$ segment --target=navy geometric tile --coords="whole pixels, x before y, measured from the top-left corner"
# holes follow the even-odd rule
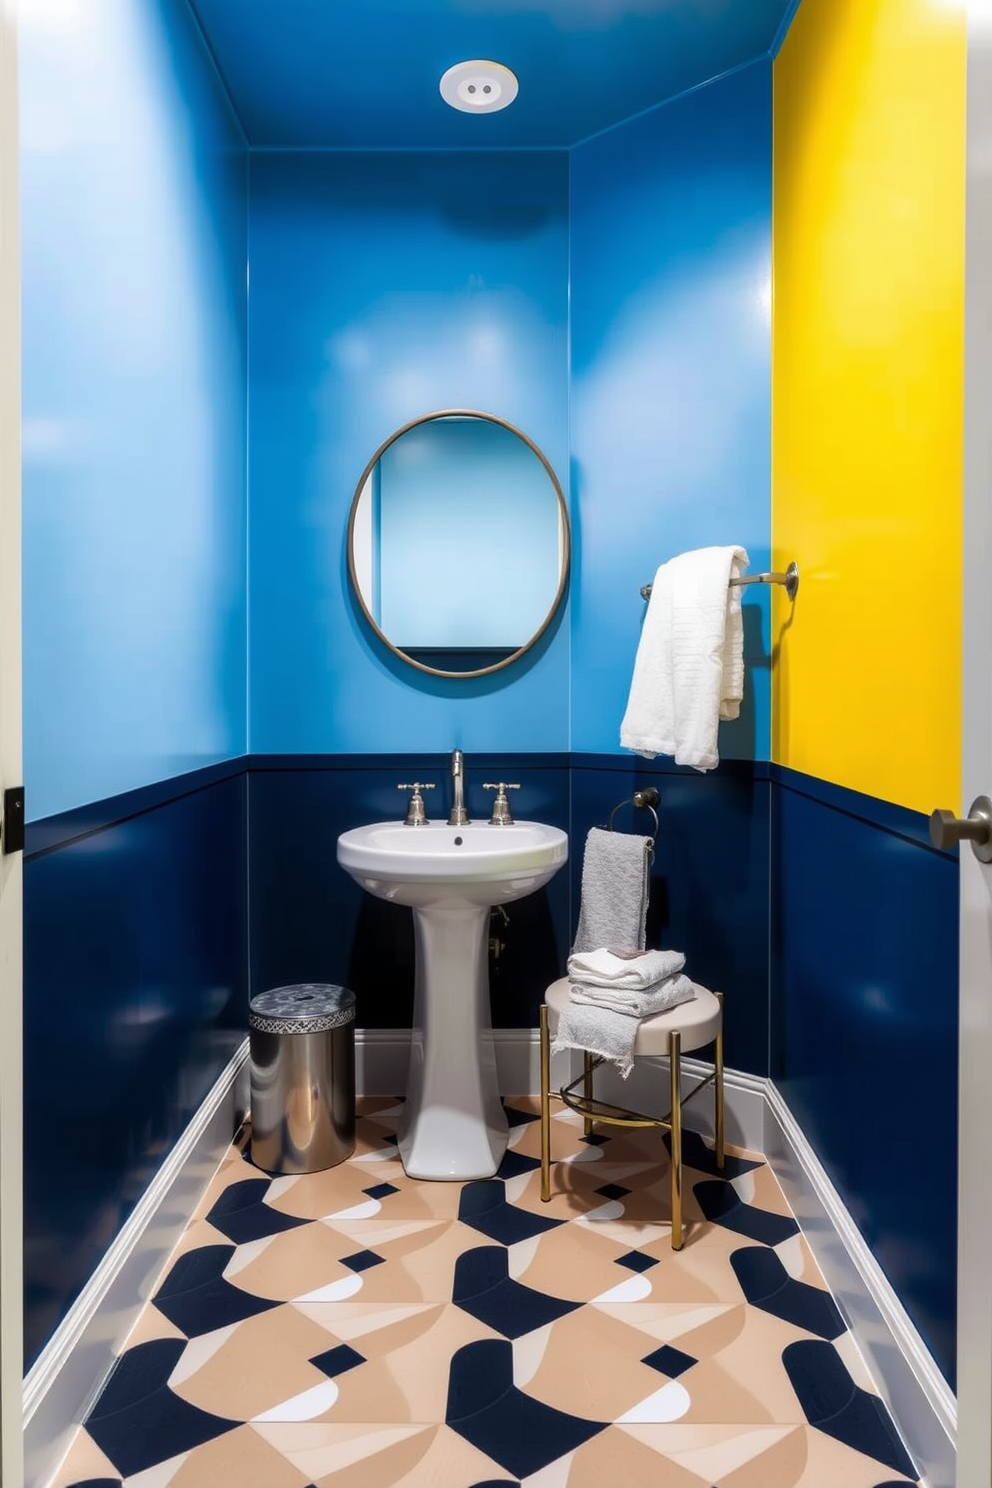
[[[833,1340],[845,1332],[845,1324],[830,1294],[824,1290],[790,1277],[779,1257],[772,1249],[754,1245],[731,1254],[731,1264],[748,1302],[823,1339]]]
[[[366,1358],[348,1345],[340,1345],[308,1360],[329,1378],[333,1378],[364,1362]]]
[[[773,1246],[799,1232],[799,1226],[791,1216],[784,1216],[744,1203],[729,1183],[708,1180],[694,1185],[693,1191],[706,1220],[717,1223],[748,1238]]]
[[[154,1306],[190,1339],[256,1315],[279,1305],[276,1301],[255,1296],[226,1280],[222,1274],[235,1252],[235,1246],[212,1245],[191,1250],[180,1256],[154,1296]]]
[[[615,1259],[615,1263],[625,1267],[635,1272],[642,1273],[658,1264],[657,1260],[633,1249],[626,1254]]]
[[[648,1356],[644,1358],[641,1362],[672,1378],[676,1378],[697,1363],[697,1359],[671,1346],[666,1345],[658,1349]]]
[[[540,1160],[514,1151],[508,1148],[504,1153],[496,1174],[499,1179],[510,1179],[540,1169]]]
[[[367,1249],[341,1259],[340,1263],[354,1272],[361,1272],[365,1270],[384,1263],[384,1258]]]
[[[263,1179],[254,1180],[248,1179],[232,1185],[225,1189],[206,1217],[208,1222],[237,1244],[242,1244],[277,1234],[308,1222],[273,1209],[262,1201],[270,1186],[269,1180]]]
[[[578,1140],[590,1146],[603,1146],[610,1140],[609,1136],[603,1135],[598,1133],[594,1133],[588,1136],[584,1136]]]
[[[501,1479],[499,1480],[487,1480],[485,1482],[472,1485],[472,1488],[522,1488],[518,1480]]]
[[[373,1199],[378,1200],[400,1191],[395,1185],[385,1182],[362,1190],[364,1194]]]
[[[631,1190],[621,1185],[609,1183],[598,1188],[594,1192],[610,1200],[618,1200],[628,1195]]]
[[[724,1180],[733,1179],[763,1166],[763,1160],[741,1158],[728,1153],[725,1157],[725,1165],[722,1170],[717,1167],[715,1151],[707,1144],[699,1133],[683,1130],[682,1139],[683,1165]],[[662,1137],[669,1152],[671,1142],[670,1133],[665,1132]]]
[[[915,1482],[917,1474],[880,1399],[856,1385],[831,1343],[805,1339],[789,1345],[782,1352],[783,1364],[809,1423],[840,1442],[874,1459]]]
[[[517,1109],[503,1100],[503,1107],[509,1127],[512,1129],[519,1126],[529,1124],[540,1119],[538,1113]]]
[[[87,1422],[87,1431],[124,1479],[232,1430],[240,1423],[215,1416],[192,1406],[177,1395],[165,1384],[187,1345],[181,1340],[168,1339],[139,1344],[121,1356]]]
[[[122,1480],[119,1478],[112,1479],[108,1478],[101,1478],[99,1479],[89,1479],[72,1484],[69,1488],[122,1488]]]
[[[466,1224],[502,1244],[509,1245],[531,1238],[558,1226],[565,1221],[538,1216],[513,1206],[506,1201],[504,1183],[496,1178],[465,1183],[460,1194],[458,1219]]]
[[[583,1304],[551,1296],[510,1279],[508,1272],[508,1254],[503,1246],[478,1247],[463,1253],[456,1260],[453,1293],[453,1302],[478,1320],[507,1338],[514,1339],[541,1327],[574,1310]]]
[[[517,1478],[528,1478],[601,1432],[608,1423],[581,1419],[543,1404],[514,1385],[512,1343],[501,1340],[483,1340],[463,1346],[451,1359],[446,1416],[447,1425]]]

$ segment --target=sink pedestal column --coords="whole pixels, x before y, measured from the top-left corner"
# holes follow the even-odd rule
[[[416,949],[416,988],[406,1105],[398,1144],[406,1173],[413,1178],[463,1180],[490,1177],[495,1173],[507,1145],[508,1125],[500,1100],[491,1023],[488,977],[489,907],[449,898],[433,906],[413,909]]]

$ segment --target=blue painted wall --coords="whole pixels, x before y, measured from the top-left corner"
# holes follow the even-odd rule
[[[31,833],[25,864],[24,999],[25,1349],[28,1367],[79,1291],[246,1032],[246,789],[243,768],[233,765],[230,777],[205,785],[196,779],[171,786],[173,798],[146,810],[142,791],[116,801],[116,821],[92,833],[86,821],[61,819],[62,845],[33,853]]]
[[[538,152],[513,155],[253,155],[251,164],[250,743],[251,752],[306,752],[564,749],[568,743],[568,632],[560,618],[526,660],[504,673],[470,682],[433,680],[395,660],[367,629],[348,593],[344,537],[350,503],[366,461],[395,427],[424,412],[445,407],[476,407],[509,418],[539,444],[564,483],[568,461],[568,204],[566,156]]]
[[[25,7],[19,26],[22,147],[24,492],[24,731],[28,814],[34,820],[239,753],[245,749],[246,147],[188,6],[175,0],[90,0],[84,6]]]
[[[957,1198],[958,855],[939,853],[928,844],[926,817],[776,766],[773,796],[772,1074],[870,1246],[948,1378],[954,1380]]]
[[[644,609],[638,591],[661,562],[685,549],[738,542],[747,548],[754,571],[768,566],[770,553],[770,379],[771,63],[765,60],[580,146],[571,153],[571,488],[577,550],[572,592],[572,749],[580,751],[615,751]],[[745,601],[747,681],[741,720],[721,729],[720,752],[729,758],[769,758],[768,597],[749,593]]]

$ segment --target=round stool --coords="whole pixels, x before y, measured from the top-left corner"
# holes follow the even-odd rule
[[[345,987],[322,984],[299,984],[262,991],[250,1003],[251,1158],[258,1167],[275,1174],[293,1175],[324,1170],[349,1158],[355,1147],[354,993]]]

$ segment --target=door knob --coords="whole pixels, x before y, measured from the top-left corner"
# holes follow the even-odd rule
[[[992,800],[985,796],[979,796],[972,804],[968,817],[963,819],[956,818],[951,811],[938,809],[931,814],[929,828],[931,840],[936,847],[946,850],[963,841],[970,841],[975,855],[981,862],[992,862]]]

